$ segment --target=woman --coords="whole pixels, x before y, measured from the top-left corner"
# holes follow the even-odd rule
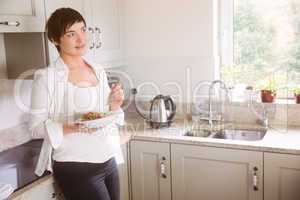
[[[119,85],[115,85],[110,89],[107,82],[107,78],[105,72],[102,67],[82,57],[86,53],[88,44],[86,23],[83,17],[76,11],[70,8],[59,8],[50,17],[46,26],[46,30],[48,38],[56,47],[59,53],[59,57],[55,63],[46,68],[36,72],[32,91],[32,99],[31,106],[32,110],[30,127],[33,137],[37,138],[42,137],[44,141],[37,166],[35,174],[42,175],[46,169],[52,171],[64,195],[67,200],[119,200],[119,180],[116,161],[122,162],[122,158],[117,123],[122,125],[124,117],[123,113],[120,107],[124,98],[123,91]],[[78,113],[85,113],[90,111],[97,112],[103,112],[112,111],[116,117],[115,120],[100,128],[89,128],[75,121],[78,119]]]

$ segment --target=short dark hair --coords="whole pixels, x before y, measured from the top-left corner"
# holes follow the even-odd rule
[[[77,11],[71,8],[59,8],[52,13],[46,24],[46,31],[48,39],[52,42],[60,43],[60,38],[65,34],[66,30],[67,29],[73,25],[73,24],[79,22],[83,22],[86,26],[86,23],[82,15]],[[57,50],[60,51],[60,49],[58,45],[56,45]]]

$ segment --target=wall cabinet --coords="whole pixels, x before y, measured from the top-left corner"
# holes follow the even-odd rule
[[[95,62],[100,63],[105,67],[109,67],[120,66],[122,63],[121,36],[119,16],[119,0],[52,0],[46,0],[46,15],[48,19],[52,12],[61,7],[70,7],[75,9],[79,11],[84,17],[87,23],[89,34],[89,50],[86,56],[93,59]],[[55,61],[58,55],[56,49],[53,44],[49,44],[49,54],[50,62]]]
[[[1,0],[0,13],[0,32],[44,32],[45,22],[44,0]]]
[[[110,67],[122,65],[121,35],[120,20],[120,0],[92,0],[91,3],[92,7],[91,12],[92,10],[92,26],[94,33],[94,46],[93,50],[94,56],[95,61],[101,63],[106,67]]]
[[[166,143],[134,141],[130,141],[131,165],[131,174],[132,196],[132,200],[171,200],[171,193],[170,152],[170,144]]]
[[[78,11],[82,14],[89,26],[90,23],[91,13],[89,4],[90,0],[86,1],[87,0],[45,0],[46,14],[46,18],[48,19],[55,10],[62,7],[70,7],[77,10]],[[48,41],[48,45],[49,61],[51,63],[55,61],[57,59],[58,55],[57,49],[55,47],[50,41]]]
[[[264,196],[265,194],[264,200],[300,200],[300,192],[299,188],[300,184],[300,156],[294,155],[283,154],[271,153],[264,153],[264,169],[265,167],[264,176],[264,185],[265,183],[264,192]]]

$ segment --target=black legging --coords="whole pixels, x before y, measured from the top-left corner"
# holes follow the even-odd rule
[[[66,200],[120,200],[120,189],[119,176],[115,159],[111,159],[104,163],[95,163],[73,162],[58,162],[54,161],[53,169],[55,178],[57,182],[63,193]]]

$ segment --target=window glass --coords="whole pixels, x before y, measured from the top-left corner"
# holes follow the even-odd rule
[[[222,38],[222,44],[230,43],[227,48],[221,47],[222,51],[229,51],[233,54],[227,54],[223,52],[221,56],[232,55],[231,62],[221,62],[221,78],[230,86],[234,86],[238,84],[243,84],[257,88],[263,88],[271,82],[277,89],[277,95],[282,98],[291,97],[291,89],[300,84],[300,0],[233,0],[231,9],[228,10],[232,13],[224,12],[222,17],[227,18],[227,22],[233,23],[225,33],[233,33],[227,34]],[[231,60],[227,58],[222,58],[222,60]],[[223,27],[223,37],[224,35],[224,25]]]

